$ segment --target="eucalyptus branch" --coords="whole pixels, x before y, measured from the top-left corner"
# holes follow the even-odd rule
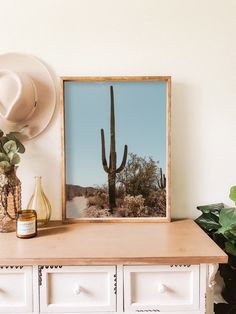
[[[7,172],[11,169],[16,165],[20,163],[20,155],[18,154],[21,154],[25,152],[25,148],[24,146],[17,137],[18,133],[16,132],[11,132],[7,134],[5,134],[1,129],[0,131],[0,168],[1,172]]]

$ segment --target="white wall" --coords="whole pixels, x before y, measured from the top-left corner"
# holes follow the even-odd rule
[[[173,83],[172,120],[172,198],[173,202],[172,217],[197,217],[195,206],[199,204],[224,201],[229,204],[228,193],[230,186],[236,183],[236,0],[230,0],[19,0],[0,0],[0,53],[11,52],[21,52],[35,55],[47,63],[58,76],[63,75],[171,75]],[[61,179],[60,115],[58,109],[49,129],[34,140],[26,144],[27,150],[19,170],[19,175],[23,184],[23,203],[25,207],[33,188],[33,177],[38,174],[43,176],[45,190],[53,206],[53,218],[61,218]]]

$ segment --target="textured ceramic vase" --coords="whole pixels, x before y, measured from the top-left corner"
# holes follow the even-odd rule
[[[21,210],[21,183],[19,179],[16,175],[16,167],[13,167],[10,171],[6,172],[0,172],[0,232],[10,232],[16,230],[16,216],[18,211]]]

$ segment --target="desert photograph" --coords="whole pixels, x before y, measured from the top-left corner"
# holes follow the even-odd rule
[[[166,115],[167,117],[166,83],[162,81],[132,82],[65,82],[65,147],[66,181],[65,187],[66,203],[66,213],[68,218],[77,218],[166,217],[167,158],[167,146]]]

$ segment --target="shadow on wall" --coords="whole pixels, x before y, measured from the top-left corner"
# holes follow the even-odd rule
[[[194,166],[194,161],[196,149],[196,143],[194,143],[194,132],[192,122],[195,117],[195,105],[198,93],[199,92],[196,87],[189,85],[173,82],[172,87],[172,112],[171,147],[171,181],[172,209],[171,218],[185,218],[190,216],[191,209],[189,205],[193,202],[194,179],[191,175],[191,171]]]

